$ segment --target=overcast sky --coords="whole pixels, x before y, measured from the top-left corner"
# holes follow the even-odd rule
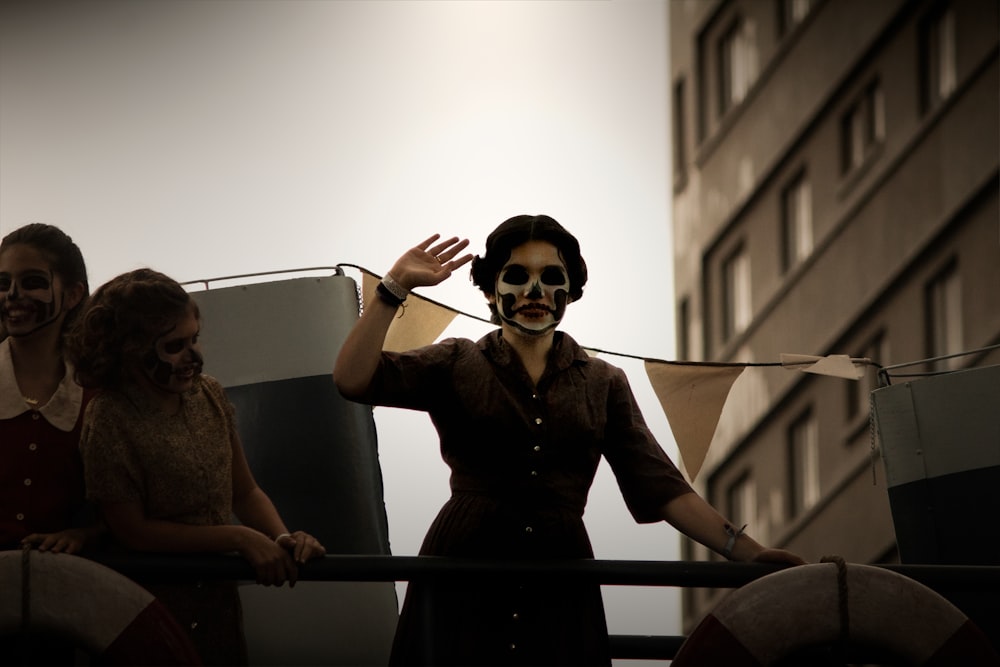
[[[671,360],[674,349],[670,224],[667,8],[660,0],[571,1],[390,1],[274,0],[67,2],[6,0],[0,4],[0,233],[33,221],[53,223],[70,233],[86,253],[93,288],[119,273],[147,264],[181,281],[350,262],[383,274],[403,251],[434,232],[468,237],[481,254],[486,234],[505,218],[522,213],[549,213],[578,236],[592,275],[583,299],[571,306],[562,326],[585,347]],[[449,489],[432,427],[424,414],[376,409],[393,552],[412,555]],[[603,464],[586,516],[598,558],[677,559],[678,536],[669,526],[635,526]],[[612,634],[679,634],[679,595],[669,588],[605,590]],[[672,436],[638,360],[606,356],[626,370],[652,430],[676,461]],[[459,310],[486,318],[487,308],[464,272],[424,294]],[[460,316],[445,335],[480,336],[489,327]]]

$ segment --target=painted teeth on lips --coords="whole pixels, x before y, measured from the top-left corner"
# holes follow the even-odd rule
[[[16,320],[33,316],[33,310],[19,307],[9,307],[4,309],[2,313],[3,317]]]

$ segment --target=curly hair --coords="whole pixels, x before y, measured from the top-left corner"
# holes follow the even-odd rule
[[[67,353],[76,368],[77,381],[84,387],[110,388],[120,386],[130,368],[154,345],[156,340],[170,330],[180,318],[190,311],[200,318],[197,304],[180,284],[166,275],[148,268],[142,268],[116,276],[96,290],[67,340]]]
[[[547,241],[556,247],[567,269],[570,285],[569,296],[574,301],[581,299],[588,275],[586,264],[580,252],[579,241],[554,219],[546,215],[517,215],[501,223],[487,238],[485,256],[476,256],[472,261],[470,273],[473,282],[486,296],[494,296],[497,277],[509,259],[514,248],[530,240]],[[493,324],[499,324],[500,320],[495,304],[490,303]]]
[[[89,283],[86,265],[81,250],[71,237],[56,226],[40,223],[31,223],[18,228],[6,235],[0,243],[0,254],[16,245],[27,245],[39,252],[48,260],[54,273],[58,275],[65,285],[83,284],[84,296],[78,304],[67,312],[62,325],[63,334],[67,332],[84,307],[89,293]],[[0,325],[0,341],[6,337],[6,332]]]

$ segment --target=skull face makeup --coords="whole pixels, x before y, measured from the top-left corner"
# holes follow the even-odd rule
[[[64,313],[65,292],[61,283],[43,254],[31,246],[18,244],[6,249],[0,258],[0,320],[8,333],[13,338],[24,337],[61,320]]]
[[[496,285],[496,301],[497,311],[502,322],[525,334],[535,336],[542,335],[554,329],[563,318],[569,299],[570,284],[566,268],[557,248],[547,241],[531,240],[513,249],[510,257],[499,273]]]
[[[203,361],[198,340],[200,325],[196,316],[191,309],[179,319],[174,328],[159,337],[152,348],[143,356],[142,363],[143,376],[157,389],[168,394],[179,394],[191,389],[195,379],[202,371]]]

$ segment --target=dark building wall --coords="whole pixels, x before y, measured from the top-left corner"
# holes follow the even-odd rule
[[[959,276],[962,347],[965,351],[1000,343],[1000,131],[997,3],[980,0],[883,0],[815,0],[802,22],[783,32],[778,22],[779,0],[733,0],[713,3],[677,1],[670,8],[674,110],[684,118],[682,151],[675,150],[674,237],[676,298],[686,304],[678,323],[688,358],[721,361],[776,361],[783,352],[869,356],[882,366],[932,357],[928,317],[928,286],[947,268]],[[747,478],[753,481],[756,514],[747,530],[767,543],[793,549],[812,561],[834,553],[854,562],[883,562],[898,559],[882,464],[869,428],[867,394],[878,384],[872,367],[860,383],[777,370],[748,369],[737,382],[697,486],[725,513],[733,487]],[[743,100],[723,114],[718,113],[718,41],[741,18],[755,24],[758,76]],[[925,67],[928,22],[943,7],[951,7],[955,36],[955,87],[942,101],[927,103]],[[782,262],[783,191],[803,173],[810,184],[813,246],[805,260],[787,267]],[[813,418],[818,436],[819,500],[797,511],[790,495],[795,484],[789,446],[791,426],[806,413]],[[724,329],[723,264],[741,247],[749,258],[752,318],[746,329],[729,336]],[[878,85],[882,133],[853,168],[844,167],[845,116]],[[709,610],[714,591],[690,591],[684,595],[687,630]],[[996,351],[955,361],[955,367],[1000,363],[1000,353]],[[689,542],[684,555],[693,558],[714,557]],[[683,80],[683,100],[675,97]]]

